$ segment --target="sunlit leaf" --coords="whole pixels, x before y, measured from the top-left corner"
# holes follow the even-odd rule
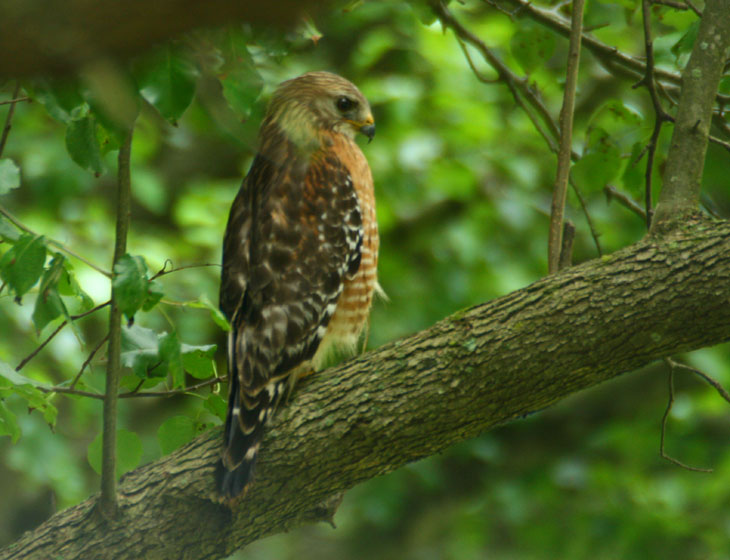
[[[13,160],[9,158],[2,158],[0,161],[0,195],[6,194],[11,190],[18,188],[20,185],[20,170]]]
[[[158,345],[158,334],[151,330],[134,325],[122,328],[122,345],[121,362],[123,366],[131,368],[134,374],[140,378],[165,376],[166,368],[161,367],[162,361],[159,356]]]
[[[42,273],[46,255],[46,247],[44,237],[28,234],[23,234],[13,247],[0,258],[0,278],[15,292],[16,296],[20,297],[36,284]]]
[[[168,418],[159,428],[157,434],[159,444],[163,454],[166,455],[183,445],[189,442],[195,435],[195,426],[193,420],[187,416],[178,415]]]

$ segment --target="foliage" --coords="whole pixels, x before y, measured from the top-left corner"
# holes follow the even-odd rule
[[[311,69],[331,69],[355,81],[373,104],[378,137],[364,148],[375,175],[382,243],[379,277],[390,301],[375,304],[369,341],[371,347],[421,329],[452,312],[524,286],[545,274],[548,218],[556,158],[503,82],[481,83],[474,74],[495,77],[470,46],[468,61],[452,32],[446,33],[426,1],[357,3],[287,35],[243,25],[198,33],[135,59],[129,68],[110,65],[75,81],[37,80],[22,85],[33,103],[18,103],[7,145],[0,158],[0,206],[10,212],[0,216],[0,433],[2,496],[0,542],[8,542],[24,527],[19,503],[48,514],[51,492],[59,509],[78,502],[99,486],[101,401],[60,391],[103,394],[106,321],[113,228],[116,155],[125,131],[136,118],[132,157],[133,207],[128,253],[113,271],[120,306],[128,322],[123,335],[124,393],[167,392],[168,398],[126,398],[120,403],[119,474],[172,450],[223,419],[225,390],[216,382],[191,393],[183,390],[224,373],[225,320],[215,308],[220,244],[227,211],[255,149],[255,134],[268,94],[279,81]],[[609,384],[558,407],[361,486],[346,496],[334,535],[325,527],[309,527],[257,543],[247,550],[247,557],[516,558],[721,557],[728,538],[730,501],[727,409],[713,391],[682,378],[670,422],[668,448],[685,462],[714,467],[712,476],[685,471],[663,462],[656,453],[666,393],[662,367]],[[603,191],[608,184],[643,207],[647,143],[652,133],[654,110],[647,92],[584,50],[575,118],[573,176],[605,254],[632,243],[645,233],[645,220]],[[473,1],[449,9],[536,93],[554,119],[560,110],[567,41],[540,23]],[[634,57],[644,53],[640,11],[634,2],[588,4],[585,23],[595,37]],[[679,73],[696,36],[696,15],[657,4],[651,9],[657,68]],[[707,155],[703,192],[705,207],[724,216],[730,203],[726,182],[727,152],[712,144]],[[571,190],[567,215],[576,225],[575,262],[599,255],[580,198]],[[725,383],[730,382],[729,352],[726,345],[687,357]],[[658,194],[671,131],[665,124],[657,140],[652,195]],[[64,323],[69,324],[18,372],[15,367]]]

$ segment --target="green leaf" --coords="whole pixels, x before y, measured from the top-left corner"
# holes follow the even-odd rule
[[[20,234],[17,229],[2,216],[0,216],[0,237],[2,240],[9,241],[13,243],[17,242],[20,238]]]
[[[0,400],[0,436],[5,435],[10,436],[13,443],[17,442],[21,434],[21,431],[17,421],[16,415],[4,404],[3,400]]]
[[[33,287],[42,274],[46,256],[46,246],[43,236],[32,235],[27,233],[22,235],[12,248],[4,254],[0,260],[0,277],[15,292],[16,296],[20,297]]]
[[[164,295],[163,289],[160,283],[154,280],[147,281],[147,288],[145,300],[142,306],[142,311],[148,311],[154,308]]]
[[[56,253],[49,266],[44,273],[40,283],[39,292],[37,296],[32,318],[38,332],[40,332],[49,322],[62,315],[69,316],[66,308],[57,290],[57,285],[64,272],[64,263],[66,259],[61,254]]]
[[[553,54],[555,47],[555,37],[550,31],[542,27],[531,25],[521,28],[511,37],[510,46],[513,55],[525,72],[529,74],[534,70],[545,63]]]
[[[20,185],[20,170],[11,158],[2,158],[0,161],[0,195],[6,194],[11,190],[18,188]]]
[[[131,319],[134,315],[143,305],[147,297],[147,265],[142,257],[125,254],[119,259],[114,268],[113,286],[115,298],[121,310],[128,319]]]
[[[139,64],[135,73],[140,94],[147,101],[167,120],[174,125],[191,103],[194,97],[198,73],[198,69],[192,60],[181,49],[171,46],[167,46],[156,53],[149,59]]]
[[[231,328],[230,324],[224,314],[220,310],[220,309],[211,302],[205,294],[203,294],[197,300],[185,302],[184,305],[188,307],[202,309],[208,309],[214,322],[224,331],[229,332]]]
[[[215,393],[211,393],[205,401],[203,406],[214,415],[220,419],[225,420],[227,413],[227,402],[219,395]]]
[[[84,169],[92,171],[99,176],[103,169],[103,164],[98,136],[97,125],[95,118],[91,116],[88,105],[84,104],[72,113],[72,118],[67,125],[65,141],[67,150],[72,160]]]
[[[130,368],[134,374],[143,379],[149,377],[160,377],[166,375],[166,369],[162,367],[158,349],[158,334],[152,330],[133,325],[135,326],[122,328],[122,352],[120,358],[123,366]]]
[[[29,385],[34,387],[47,386],[47,385],[43,383],[24,376],[15,371],[15,369],[5,362],[0,361],[0,376],[11,383],[5,386],[16,386]]]
[[[193,346],[183,344],[181,348],[182,354],[182,363],[185,371],[195,378],[201,379],[205,379],[209,378],[215,374],[215,365],[214,360],[217,349],[217,345]]]
[[[141,440],[137,434],[131,431],[124,429],[117,430],[116,445],[116,477],[118,478],[124,473],[133,469],[139,464],[142,454],[142,444]],[[102,433],[99,433],[88,447],[87,456],[89,463],[98,474],[101,474],[102,466]]]
[[[163,363],[163,367],[172,375],[174,387],[183,387],[185,379],[181,351],[181,345],[175,330],[173,332],[160,336],[158,343],[158,354]]]
[[[252,107],[263,89],[263,81],[248,50],[246,42],[246,36],[233,30],[228,30],[222,51],[224,62],[221,68],[219,79],[223,87],[223,95],[233,110],[241,117],[245,119],[249,117]]]
[[[164,456],[168,454],[188,442],[195,436],[195,426],[193,421],[190,417],[181,415],[168,418],[160,427],[157,434],[160,447]]]
[[[79,90],[78,84],[68,79],[58,80],[44,79],[35,79],[32,83],[25,84],[24,88],[30,97],[44,106],[49,115],[60,122],[67,124],[72,120],[72,113],[79,107],[84,105],[84,100]]]
[[[679,60],[683,55],[691,53],[698,34],[700,21],[696,19],[678,41],[671,47],[671,51],[677,59],[677,63],[679,64]]]
[[[623,162],[617,151],[607,151],[605,152],[594,152],[586,155],[573,165],[571,172],[573,178],[579,186],[586,189],[601,190],[608,183],[615,179],[621,169]]]

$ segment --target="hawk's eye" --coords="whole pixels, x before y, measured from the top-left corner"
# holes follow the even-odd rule
[[[352,109],[357,105],[357,102],[345,96],[340,96],[336,101],[336,106],[339,111],[344,112],[350,111]]]

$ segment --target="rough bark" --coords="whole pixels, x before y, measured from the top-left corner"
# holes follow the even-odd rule
[[[450,316],[424,331],[387,345],[303,382],[288,406],[281,411],[264,440],[256,483],[244,501],[232,510],[213,502],[213,466],[219,452],[220,430],[208,432],[167,457],[125,475],[119,485],[119,519],[110,523],[94,512],[95,497],[59,513],[2,552],[0,558],[212,559],[224,557],[253,540],[311,521],[331,517],[337,501],[327,499],[363,481],[439,451],[456,442],[477,435],[494,426],[541,409],[573,393],[666,356],[719,343],[730,338],[730,224],[698,222],[661,240],[649,238],[607,257],[570,268],[503,297]]]
[[[243,21],[260,25],[290,26],[297,23],[304,12],[317,13],[329,3],[312,0],[271,0],[267,2],[258,2],[234,0],[210,0],[203,2],[196,0],[107,0],[14,0],[2,3],[2,17],[0,23],[0,76],[17,77],[39,74],[43,75],[72,72],[102,58],[123,59],[163,41],[195,28],[225,25]]]

